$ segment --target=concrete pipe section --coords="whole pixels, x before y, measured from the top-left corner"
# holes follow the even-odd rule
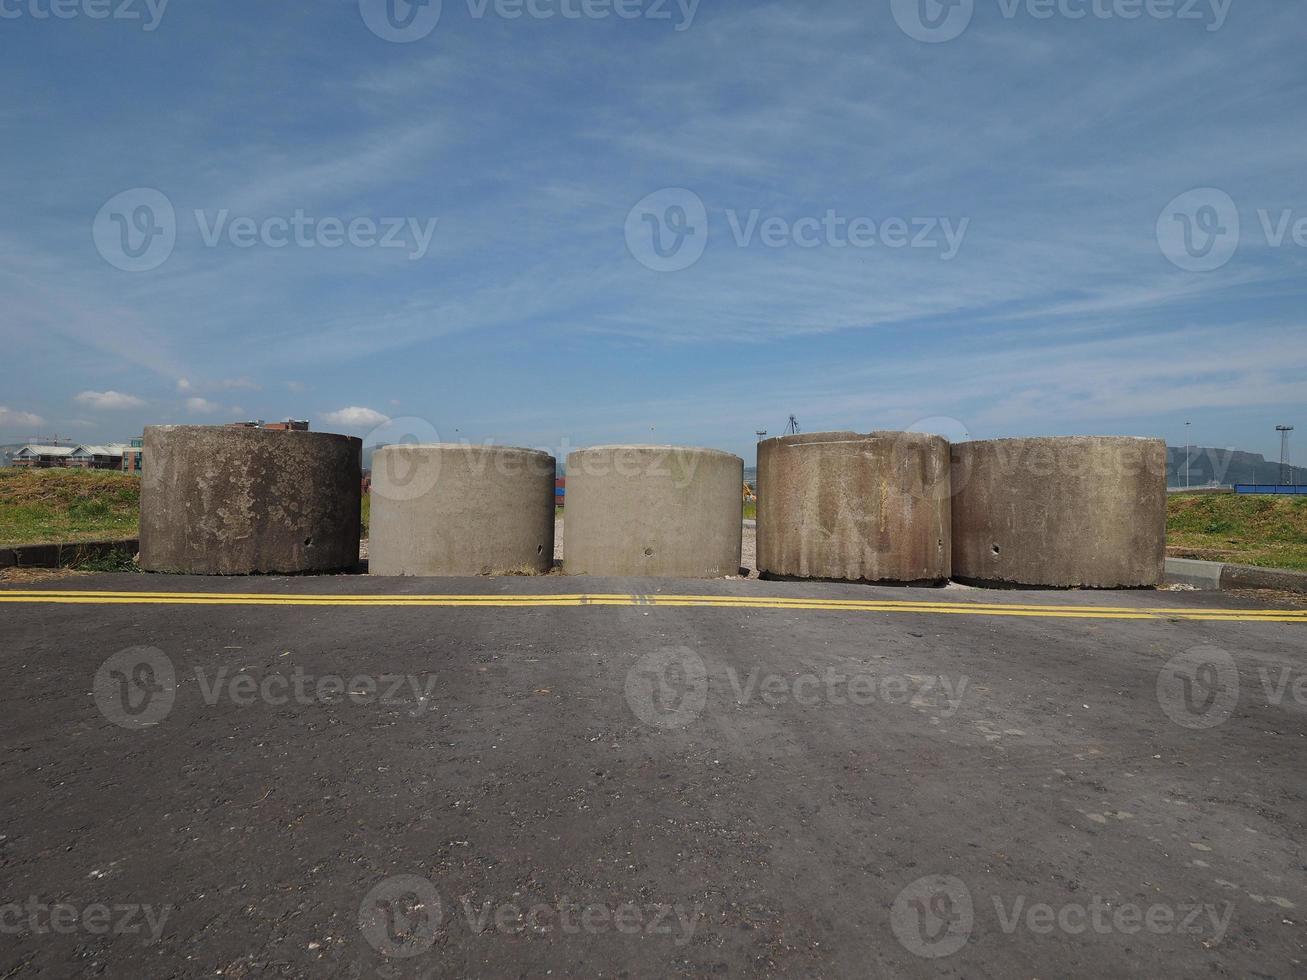
[[[378,449],[373,457],[371,519],[369,541],[369,573],[379,575],[444,576],[531,575],[548,573],[553,565],[555,458],[547,453],[523,448],[457,444],[415,445],[400,444]]]
[[[950,577],[949,446],[944,438],[923,433],[882,432],[863,434],[848,432],[807,433],[763,440],[758,446],[757,566],[764,577],[895,583],[942,583]]]
[[[570,575],[712,578],[738,574],[741,560],[743,463],[740,457],[716,450],[666,446],[605,446],[576,451],[568,456],[564,552],[564,571]]]
[[[1166,447],[1162,440],[1115,437],[1062,437],[977,441],[953,445],[953,562],[955,579],[973,584],[999,584],[1015,586],[1112,588],[1156,586],[1162,579],[1165,555],[1166,495]]]
[[[336,571],[355,567],[359,561],[361,486],[361,439],[334,434],[215,426],[148,426],[144,434],[140,529],[140,564],[147,571],[210,574],[298,573]]]

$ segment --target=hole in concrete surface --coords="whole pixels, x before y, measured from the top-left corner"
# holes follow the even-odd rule
[[[312,536],[305,538],[304,543],[305,546],[311,546],[313,542]]]
[[[543,546],[544,545],[540,544],[537,547],[537,554],[539,555],[543,553]]]
[[[646,547],[643,551],[644,557],[652,557],[654,553],[651,548]]]
[[[1000,547],[997,543],[992,546],[992,551],[993,555],[998,556],[1000,553]]]

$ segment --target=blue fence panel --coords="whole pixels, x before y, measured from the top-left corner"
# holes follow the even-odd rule
[[[1276,494],[1307,495],[1307,485],[1277,485],[1237,484],[1234,491],[1239,494]]]

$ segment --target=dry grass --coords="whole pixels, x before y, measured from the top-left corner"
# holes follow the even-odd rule
[[[0,546],[56,542],[69,542],[109,538],[135,537],[138,533],[140,479],[135,475],[103,470],[0,468]]]

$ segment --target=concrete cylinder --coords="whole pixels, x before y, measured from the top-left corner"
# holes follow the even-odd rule
[[[533,575],[547,573],[552,568],[554,549],[554,502],[555,458],[548,453],[522,448],[449,444],[427,445],[400,444],[378,449],[373,457],[369,561],[369,574],[429,576]]]
[[[359,560],[361,485],[361,440],[336,434],[213,426],[148,426],[144,432],[140,533],[140,564],[147,571],[208,574],[296,573],[334,571],[356,567]]]
[[[850,432],[807,433],[763,440],[758,448],[757,565],[764,577],[895,583],[941,583],[950,577],[949,446],[944,438],[928,434],[884,431],[861,434]]]
[[[1047,437],[967,442],[953,445],[953,577],[972,584],[1000,584],[1012,586],[1109,588],[1154,586],[1161,581],[1165,555],[1166,496],[1166,447],[1162,440],[1121,437]]]
[[[564,554],[564,570],[569,575],[711,578],[738,575],[741,557],[743,461],[734,455],[716,450],[666,446],[604,446],[575,451],[568,456]]]

